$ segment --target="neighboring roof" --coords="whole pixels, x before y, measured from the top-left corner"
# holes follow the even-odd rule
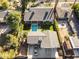
[[[4,18],[6,16],[7,12],[8,11],[0,11],[0,18]]]
[[[27,43],[30,44],[38,44],[38,41],[41,40],[41,48],[59,48],[60,46],[58,40],[57,35],[55,31],[46,31],[42,33],[38,32],[34,33],[36,32],[29,33],[27,36]]]
[[[73,48],[76,49],[74,48],[79,48],[79,39],[76,37],[70,37],[70,41],[72,45]]]
[[[72,11],[71,9],[60,7],[62,8],[58,7],[57,8],[57,13],[59,18],[63,18],[68,17],[69,18]]]
[[[50,21],[48,17],[49,14],[52,8],[39,8],[35,7],[37,8],[32,8],[28,9],[31,10],[29,12],[25,12],[24,21],[42,21],[49,20]]]
[[[4,22],[4,18],[7,14],[7,11],[0,11],[0,22]]]
[[[74,0],[59,0],[59,2],[66,2],[64,1],[70,2],[74,2]],[[46,1],[55,2],[57,0],[36,0],[39,1],[44,1],[42,2]],[[78,2],[79,2],[79,0],[75,0]]]

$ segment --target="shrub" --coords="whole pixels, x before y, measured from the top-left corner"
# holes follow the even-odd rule
[[[53,30],[53,26],[51,24],[50,29],[52,32]]]
[[[57,20],[53,20],[55,21],[53,22],[55,30],[57,30],[58,32],[59,29]]]
[[[46,30],[50,29],[50,27],[52,24],[52,22],[48,21],[44,21],[42,25],[43,30],[44,29],[48,29]]]

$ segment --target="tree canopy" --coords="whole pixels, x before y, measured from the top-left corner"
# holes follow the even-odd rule
[[[18,31],[20,26],[21,18],[21,14],[20,16],[19,12],[10,12],[8,16],[7,17],[6,22],[7,20],[7,23],[11,29]]]
[[[0,0],[0,9],[8,9],[9,5],[9,1],[7,0]]]

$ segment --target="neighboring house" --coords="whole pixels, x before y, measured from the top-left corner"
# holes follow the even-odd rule
[[[52,59],[58,58],[58,48],[60,48],[59,42],[57,36],[56,32],[54,31],[47,31],[43,32],[29,32],[27,36],[28,52],[27,53],[28,59],[30,58],[35,59],[51,59],[54,58]]]
[[[30,21],[34,22],[38,22],[47,21],[45,20],[50,21],[51,21],[51,18],[53,17],[49,17],[49,14],[52,14],[50,12],[52,8],[43,8],[39,7],[41,8],[36,7],[34,8],[30,8],[28,12],[25,12],[24,21],[27,22],[32,22]]]
[[[51,23],[54,19],[54,17],[49,15],[54,13],[51,13],[52,8],[43,8],[39,7],[41,8],[36,7],[34,8],[30,8],[29,11],[26,12],[25,10],[25,13],[24,20],[26,24],[28,24],[32,25],[32,23],[38,23],[38,25],[42,25],[40,24],[45,21],[50,21]],[[52,12],[53,12],[53,11],[52,10]]]

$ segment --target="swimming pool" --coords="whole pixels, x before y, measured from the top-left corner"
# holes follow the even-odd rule
[[[33,23],[31,26],[32,31],[37,31],[38,27],[38,24],[37,23]]]

